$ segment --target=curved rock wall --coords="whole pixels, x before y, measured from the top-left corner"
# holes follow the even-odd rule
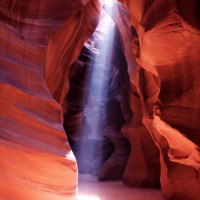
[[[198,54],[200,47],[199,43],[200,39],[200,32],[199,27],[200,23],[199,12],[199,1],[160,1],[154,0],[148,1],[144,0],[139,2],[134,0],[128,1],[122,1],[126,7],[130,10],[132,23],[136,30],[138,37],[137,46],[133,47],[136,56],[137,70],[130,76],[140,96],[143,112],[143,122],[151,134],[154,141],[160,149],[161,167],[161,183],[163,191],[165,197],[172,199],[191,199],[200,200],[199,166],[200,162],[199,141],[199,101],[200,95],[198,86],[199,82],[199,70],[200,60]]]
[[[61,98],[66,95],[67,90],[62,88],[65,81],[60,72],[66,71],[79,53],[82,45],[90,34],[95,28],[98,18],[100,5],[98,1],[82,2],[78,0],[73,2],[64,0],[58,1],[52,0],[48,1],[44,0],[21,1],[3,0],[0,4],[0,93],[0,158],[0,198],[6,200],[17,199],[21,200],[50,199],[75,199],[77,190],[77,171],[76,162],[67,140],[63,125],[62,107],[59,103]],[[91,15],[95,17],[88,20]],[[62,95],[59,93],[62,89]],[[70,38],[73,34],[74,38]],[[80,38],[79,42],[76,38]]]

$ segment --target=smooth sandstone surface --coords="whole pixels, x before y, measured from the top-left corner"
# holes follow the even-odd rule
[[[7,200],[15,199],[24,200],[46,199],[50,200],[67,199],[71,200],[76,198],[77,188],[77,168],[75,159],[68,142],[63,126],[63,118],[61,105],[55,93],[58,93],[65,88],[64,85],[59,86],[64,80],[58,76],[56,72],[66,71],[74,60],[91,31],[94,31],[97,22],[100,5],[98,1],[84,2],[85,6],[81,1],[68,1],[62,0],[58,2],[53,0],[49,1],[6,1],[2,0],[0,4],[0,83],[0,158],[0,199]],[[76,35],[75,43],[71,44],[76,50],[70,60],[66,64],[61,58],[63,52],[65,57],[69,56],[72,48],[67,46],[72,40],[71,34]],[[93,15],[95,19],[88,22],[88,15]],[[58,38],[57,33],[64,34],[63,37]],[[80,44],[76,41],[81,36]],[[53,88],[48,80],[52,80]],[[81,24],[86,28],[82,31]],[[49,55],[51,59],[52,68],[49,63],[50,61]],[[59,66],[60,61],[65,65]],[[57,57],[53,55],[57,50]],[[64,90],[63,95],[68,92]],[[72,32],[67,32],[66,28]],[[77,27],[81,28],[78,32]]]

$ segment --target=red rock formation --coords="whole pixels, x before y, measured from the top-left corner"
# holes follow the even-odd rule
[[[49,1],[8,1],[4,0],[0,2],[0,72],[0,110],[1,114],[0,121],[0,198],[6,200],[17,199],[21,200],[50,199],[75,199],[77,188],[77,172],[75,160],[70,148],[62,125],[63,119],[61,106],[58,102],[62,101],[67,92],[66,88],[63,84],[67,77],[64,78],[62,72],[66,72],[78,55],[83,44],[89,35],[95,28],[98,18],[100,5],[98,1],[90,1],[85,5],[79,0],[73,2],[62,0],[58,2],[53,0]],[[90,18],[91,14],[94,18]]]
[[[198,1],[158,1],[154,0],[150,1],[127,1],[123,3],[129,8],[131,15],[132,23],[136,29],[139,41],[136,56],[137,66],[137,79],[134,80],[135,76],[131,76],[132,82],[135,82],[142,103],[143,111],[143,122],[151,134],[155,142],[160,149],[161,165],[161,183],[163,191],[165,197],[172,199],[200,199],[199,164],[200,157],[199,152],[199,141],[198,137],[199,123],[199,93],[198,84],[199,66],[200,60],[198,54],[200,47],[199,43],[200,39],[199,34],[199,29],[200,21],[198,16],[199,10],[199,5]]]
[[[131,144],[131,153],[126,166],[123,177],[123,183],[133,186],[148,187],[159,187],[159,176],[160,172],[159,157],[159,153],[152,139],[144,125],[142,123],[142,110],[141,101],[137,91],[135,87],[136,75],[136,66],[135,55],[137,44],[137,36],[133,27],[131,28],[130,17],[126,9],[125,9],[119,4],[115,7],[115,11],[113,17],[118,27],[120,33],[121,39],[121,44],[123,47],[123,52],[128,66],[129,78],[131,82],[129,82],[130,86],[127,94],[123,93],[123,98],[122,105],[131,110],[132,114],[125,118],[125,122],[122,128],[123,134],[127,137]],[[124,116],[127,116],[128,112],[124,109]],[[123,75],[126,71],[122,71]]]

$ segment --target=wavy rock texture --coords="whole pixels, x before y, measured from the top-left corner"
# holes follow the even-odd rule
[[[133,51],[136,55],[137,69],[135,74],[131,75],[131,82],[135,85],[140,96],[143,113],[143,122],[149,131],[160,150],[161,164],[161,183],[164,196],[170,199],[191,199],[200,200],[199,166],[200,162],[199,145],[199,105],[200,92],[198,87],[199,81],[199,70],[200,60],[198,54],[200,47],[199,43],[200,39],[200,34],[199,1],[159,1],[155,0],[149,1],[127,1],[122,2],[130,10],[132,23],[136,30],[138,37],[135,44],[139,46],[133,45]]]
[[[62,108],[60,104],[62,97],[66,95],[67,89],[63,87],[63,83],[67,77],[63,77],[61,72],[66,71],[78,56],[84,42],[95,28],[98,18],[100,6],[98,1],[82,2],[77,0],[72,2],[64,0],[59,1],[36,1],[14,1],[4,0],[0,2],[0,72],[0,111],[1,115],[0,120],[0,199],[8,200],[15,199],[23,200],[48,199],[75,199],[77,190],[77,171],[76,162],[69,146],[63,126]],[[91,14],[94,18],[90,18]]]
[[[138,48],[137,45],[137,35],[134,28],[131,25],[130,21],[130,17],[126,9],[125,9],[119,4],[115,7],[115,11],[113,17],[118,27],[120,33],[121,43],[123,51],[126,61],[127,65],[127,69],[129,76],[129,86],[128,93],[123,93],[122,107],[125,107],[123,114],[125,118],[125,122],[121,128],[122,132],[128,139],[131,145],[131,151],[123,176],[123,182],[128,185],[132,186],[147,187],[158,187],[160,184],[159,178],[160,170],[159,157],[159,153],[152,139],[144,125],[142,123],[142,106],[140,98],[135,86],[136,86],[135,82],[137,81],[137,65],[134,52],[136,52]]]

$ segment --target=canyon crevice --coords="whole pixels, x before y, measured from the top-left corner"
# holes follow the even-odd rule
[[[134,187],[161,187],[164,198],[172,200],[200,200],[200,120],[200,91],[199,87],[200,61],[200,3],[196,0],[140,0],[120,0],[111,5],[94,0],[83,1],[79,0],[70,1],[66,0],[37,0],[27,1],[1,0],[0,5],[0,135],[0,199],[6,200],[65,199],[76,200],[78,173],[87,173],[97,176],[99,181],[114,180],[121,180],[124,184]]]

